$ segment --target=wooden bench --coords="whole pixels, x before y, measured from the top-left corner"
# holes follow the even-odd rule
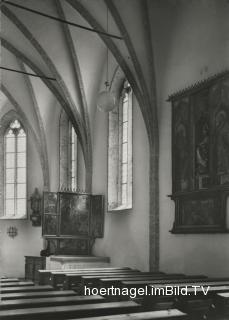
[[[29,292],[25,292],[11,293],[7,293],[1,294],[1,299],[4,300],[26,299],[35,298],[55,297],[59,297],[76,296],[76,292],[72,290],[67,290],[63,291],[57,290],[59,291],[54,291],[52,287],[51,290],[52,291],[47,291]]]
[[[60,272],[52,272],[50,276],[49,285],[51,285],[55,288],[59,287],[57,286],[59,285],[63,285],[63,284],[65,280],[65,276],[68,274],[72,274],[81,276],[84,275],[106,275],[111,274],[114,276],[120,274],[133,274],[140,273],[140,271],[130,269],[132,270],[111,270],[91,271],[81,271],[72,273]]]
[[[34,282],[30,281],[26,281],[22,282],[21,281],[17,282],[8,282],[2,283],[0,284],[1,288],[9,287],[22,286],[34,286]]]
[[[209,319],[209,316],[213,315],[212,314],[212,308],[214,300],[214,299],[209,297],[205,297],[201,299],[193,298],[191,298],[191,297],[187,299],[182,301],[179,300],[173,304],[174,308],[175,306],[181,311],[187,313],[190,317],[192,319]],[[214,317],[215,318],[210,317],[210,319],[219,319]]]
[[[215,298],[214,303],[215,312],[220,315],[228,316],[229,314],[229,292],[224,292],[226,293],[217,293]]]
[[[152,287],[153,289],[158,288],[164,289],[168,286],[171,287],[188,288],[189,292],[188,296],[182,296],[182,299],[186,299],[189,295],[193,297],[193,293],[195,290],[192,286],[203,286],[205,290],[209,285],[209,291],[208,296],[216,293],[217,292],[224,292],[229,291],[229,285],[228,281],[200,281],[202,282],[197,281],[193,281],[189,282],[185,280],[187,282],[177,283],[176,281],[170,282],[166,280],[159,283],[157,280],[152,281],[121,281],[121,287],[124,288],[137,288],[135,289],[149,287],[148,294],[144,298],[144,304],[147,300],[149,302],[148,305],[154,301],[167,300],[172,301],[176,295],[171,295],[167,296],[163,295],[159,296],[155,296],[155,294],[151,295],[150,293]],[[204,296],[204,292],[201,288],[197,289],[197,296],[201,295]],[[218,280],[222,278],[216,278]],[[181,299],[181,296],[178,297]]]
[[[74,269],[62,269],[64,270],[58,269],[54,269],[38,270],[39,276],[39,285],[48,284],[49,280],[50,280],[50,276],[52,272],[56,272],[61,273],[61,272],[65,273],[68,272],[73,273],[71,272],[87,271],[91,271],[108,270],[130,270],[130,268],[128,267],[109,267],[105,268],[92,268]]]
[[[188,289],[188,296],[180,297],[177,298],[175,304],[179,309],[184,311],[190,314],[190,316],[194,317],[197,315],[205,318],[216,319],[222,319],[221,317],[222,315],[224,320],[229,318],[224,318],[229,315],[229,309],[227,306],[228,303],[224,299],[229,296],[229,286],[211,286],[206,296],[200,288],[197,289],[196,296],[192,297],[194,292],[192,288]]]
[[[17,286],[13,287],[1,288],[0,289],[1,294],[8,293],[26,292],[30,292],[45,291],[49,291],[54,290],[52,286],[45,285],[43,286],[20,286],[22,287]]]
[[[110,278],[106,277],[100,278],[98,282],[100,287],[108,287],[112,285],[117,286],[123,285],[122,286],[126,285],[127,287],[136,285],[137,286],[141,286],[146,285],[152,283],[158,283],[162,284],[166,283],[177,283],[186,281],[187,282],[199,281],[199,280],[203,281],[208,280],[206,276],[198,275],[183,277],[179,279],[175,276],[171,275],[166,275],[163,277],[158,277],[143,275],[142,277],[141,272],[138,277],[138,275],[134,277],[129,276],[125,278],[116,277]]]
[[[158,320],[162,319],[167,320],[184,320],[189,319],[188,315],[176,309],[172,309],[168,310],[156,311],[141,312],[137,313],[133,313],[118,315],[114,315],[112,316],[112,320]],[[111,317],[106,315],[107,316],[93,317],[88,317],[85,319],[90,320],[111,320]],[[82,317],[81,319],[77,318],[77,320],[82,320]]]
[[[124,272],[120,272],[112,273],[114,272],[108,273],[89,273],[67,274],[69,273],[62,275],[64,276],[63,281],[63,285],[65,289],[71,288],[74,284],[74,286],[80,284],[78,283],[82,281],[82,279],[91,279],[105,277],[132,277],[136,276],[141,273],[137,270],[138,271]]]
[[[79,276],[78,279],[74,275],[73,277],[70,275],[66,275],[66,279],[69,279],[65,281],[69,284],[66,287],[66,289],[70,289],[73,285],[78,285],[80,281],[80,286],[89,286],[87,287],[95,286],[99,286],[99,283],[100,279],[109,279],[107,280],[114,278],[118,279],[121,281],[122,279],[126,280],[131,279],[154,279],[161,278],[161,274],[147,272],[145,273],[137,272],[139,273],[119,274],[115,274],[117,275],[112,274],[88,275]],[[72,282],[73,278],[75,280]]]
[[[118,274],[117,274],[113,276],[109,274],[102,275],[101,273],[99,274],[84,274],[86,275],[78,274],[80,275],[74,274],[68,274],[68,272],[65,276],[65,280],[64,287],[67,289],[71,288],[72,284],[74,284],[74,281],[79,281],[80,278],[84,277],[85,280],[86,278],[87,277],[93,279],[93,277],[98,281],[97,279],[110,279],[108,278],[117,279],[125,279],[124,275]],[[175,279],[173,278],[179,279],[180,277],[184,278],[184,274],[165,274],[163,275],[159,273],[151,273],[147,272],[143,273],[139,272],[134,274],[128,273],[126,273],[126,279],[128,280],[132,279],[133,280],[137,279],[141,280],[148,279]]]
[[[229,286],[222,285],[218,287],[216,282],[214,286],[210,286],[208,292],[206,290],[208,285],[204,282],[204,287],[205,293],[202,288],[195,288],[191,285],[187,284],[187,295],[181,295],[176,292],[168,296],[162,295],[145,295],[143,301],[143,305],[146,309],[148,306],[151,310],[160,304],[163,300],[170,301],[170,306],[177,308],[184,312],[188,313],[195,317],[200,317],[207,316],[207,314],[211,313],[212,306],[214,305],[215,298],[217,293],[229,292]],[[155,288],[162,288],[166,286],[153,286],[155,291]],[[186,286],[182,286],[179,288],[186,288]],[[199,285],[195,283],[194,285]]]
[[[127,313],[138,312],[142,311],[141,306],[136,303],[132,301],[126,301],[122,302],[113,302],[99,303],[78,305],[60,306],[49,307],[31,308],[20,309],[6,310],[0,310],[0,320],[7,320],[11,319],[15,320],[19,319],[28,320],[39,320],[61,319],[75,318],[84,317],[89,317],[118,314]]]
[[[148,284],[152,283],[156,285],[157,284],[162,284],[169,282],[173,283],[180,279],[173,279],[173,276],[169,278],[165,279],[150,277],[142,277],[138,276],[134,278],[133,278],[131,279],[135,281],[130,281],[128,280],[132,278],[123,278],[119,277],[111,278],[103,278],[97,279],[98,282],[95,281],[93,287],[102,288],[109,288],[113,287],[121,289],[127,288],[129,289],[134,288],[138,289],[139,288],[144,288],[148,286]],[[121,294],[122,295],[118,295],[114,296],[116,297],[109,295],[105,297],[110,301],[117,300],[117,298],[121,300],[125,300],[129,298],[125,294],[125,296]],[[200,279],[199,278],[195,278],[191,279],[191,275],[190,277],[189,275],[187,281],[200,281]],[[80,291],[81,293],[85,291],[85,287],[87,288],[91,286],[85,285],[80,287]],[[186,281],[186,279],[182,277],[182,282]],[[201,275],[198,277],[202,277]],[[138,296],[137,294],[137,298],[139,298]],[[170,304],[168,304],[169,308]]]
[[[165,282],[162,284],[156,283],[156,282],[152,284],[150,280],[147,285],[156,287],[156,286],[160,287],[164,287],[167,285],[183,287],[204,286],[204,287],[208,286],[213,287],[225,286],[229,286],[229,281],[212,281],[210,278],[209,281],[197,281],[185,282],[179,283],[175,282],[168,284],[170,283]]]
[[[103,302],[104,298],[98,295],[99,296],[79,296],[74,295],[70,296],[54,297],[38,298],[19,299],[11,300],[5,300],[1,302],[0,303],[0,310],[20,309],[23,308],[46,307],[50,306],[67,305],[75,305],[90,304],[94,303]]]
[[[191,286],[196,284],[199,285],[205,284],[203,285],[209,285],[214,286],[215,284],[218,285],[229,285],[229,279],[225,278],[225,280],[221,280],[224,279],[224,278],[212,278],[200,279],[196,279],[189,277],[190,278],[176,279],[167,279],[141,280],[136,280],[136,278],[130,281],[129,279],[126,281],[121,281],[122,285],[122,286],[127,287],[135,287],[135,288],[144,286],[152,284],[170,285],[174,285],[185,286],[186,284]],[[103,279],[105,280],[101,279],[101,281],[105,282],[109,280]]]
[[[8,279],[0,279],[0,284],[5,283],[14,282],[18,282],[22,281],[16,278],[10,278]]]

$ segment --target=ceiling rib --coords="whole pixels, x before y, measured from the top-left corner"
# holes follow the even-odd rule
[[[41,115],[37,100],[35,94],[31,79],[27,74],[26,69],[24,65],[20,59],[17,59],[20,67],[25,73],[24,77],[28,90],[30,96],[32,100],[32,107],[36,117],[38,125],[39,130],[38,137],[40,142],[40,146],[42,151],[43,160],[42,167],[43,165],[44,186],[48,191],[50,188],[50,183],[49,166],[48,157],[47,144],[45,132]]]
[[[91,191],[92,183],[92,147],[91,132],[89,119],[88,108],[82,77],[81,71],[78,59],[76,52],[69,25],[63,24],[62,26],[70,56],[71,56],[72,64],[75,76],[76,84],[78,88],[79,100],[79,105],[82,117],[82,121],[85,126],[86,130],[87,140],[88,159],[87,174],[86,172],[87,178],[87,189]],[[62,5],[60,0],[56,0],[56,6],[58,15],[61,19],[65,19],[65,13]]]
[[[67,20],[56,17],[42,12],[37,10],[32,9],[18,4],[16,4],[10,1],[2,0],[2,4],[10,5],[29,12],[57,21],[63,23],[68,24],[72,26],[80,28],[84,30],[92,32],[101,34],[105,36],[111,37],[117,39],[122,40],[123,38],[119,36],[109,33],[94,29],[84,26],[68,21]]]
[[[54,94],[62,107],[64,108],[68,115],[72,120],[76,131],[79,136],[79,140],[81,144],[83,150],[84,158],[87,159],[87,153],[85,148],[86,142],[86,135],[84,131],[86,131],[83,125],[79,114],[72,101],[71,96],[65,83],[52,61],[45,50],[35,38],[33,34],[29,30],[15,14],[6,6],[2,6],[2,11],[7,18],[14,24],[30,42],[40,55],[43,59],[50,70],[55,76],[57,80],[58,86],[59,87],[53,86],[53,82],[49,82],[44,78],[42,79],[46,85]],[[40,74],[42,72],[36,72]],[[54,89],[56,93],[53,92]],[[68,108],[69,110],[65,109]]]
[[[40,78],[50,80],[56,81],[56,79],[51,77],[43,76],[45,75],[40,75],[32,73],[30,73],[23,71],[10,68],[6,67],[0,66],[0,69],[4,70],[18,73],[31,76]]]

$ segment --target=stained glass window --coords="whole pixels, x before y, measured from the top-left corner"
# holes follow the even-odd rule
[[[78,188],[78,150],[79,152],[78,145],[78,138],[73,125],[67,114],[62,110],[60,117],[60,125],[59,130],[60,128],[59,134],[60,133],[59,148],[60,154],[59,161],[60,177],[59,175],[60,188],[63,189],[74,190]]]
[[[75,132],[74,128],[71,124],[70,127],[70,154],[71,152],[70,161],[70,170],[71,174],[70,181],[72,190],[77,188],[77,136]]]
[[[124,81],[121,93],[118,108],[109,113],[109,129],[108,152],[108,211],[129,209],[132,208],[132,90],[128,81]]]
[[[121,206],[128,206],[130,203],[130,192],[129,194],[130,183],[132,183],[130,175],[132,174],[129,169],[130,163],[132,156],[132,148],[130,148],[132,143],[131,138],[132,140],[132,136],[130,133],[131,127],[130,121],[132,121],[132,118],[130,118],[131,110],[132,109],[131,96],[132,93],[131,88],[128,82],[125,82],[123,92],[121,104],[119,112],[120,114],[120,131],[119,133],[121,137],[120,152],[121,156],[120,163],[121,168],[120,169],[121,178],[120,179],[120,186],[121,190],[120,194]]]
[[[9,126],[5,133],[4,140],[5,149],[4,150],[4,216],[11,218],[23,218],[26,214],[26,198],[27,194],[26,189],[26,178],[27,164],[26,153],[27,149],[26,142],[26,134],[21,124],[18,120],[14,120]]]

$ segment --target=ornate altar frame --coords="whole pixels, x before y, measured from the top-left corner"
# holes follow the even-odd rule
[[[172,195],[169,196],[175,203],[175,219],[171,233],[221,233],[228,232],[226,225],[226,213],[227,199],[229,192],[229,71],[225,71],[170,96],[168,100],[172,102]]]
[[[59,192],[55,193],[51,192],[44,192],[43,197],[42,235],[48,242],[49,249],[52,254],[83,255],[89,255],[91,252],[91,248],[96,238],[102,238],[104,233],[104,197],[101,195],[93,195],[85,193],[69,192]]]

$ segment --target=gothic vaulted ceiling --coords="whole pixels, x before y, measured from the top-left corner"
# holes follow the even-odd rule
[[[96,110],[96,98],[99,91],[104,87],[106,64],[106,48],[109,47],[109,78],[110,82],[118,64],[123,70],[132,86],[140,105],[149,135],[153,116],[152,102],[156,102],[152,93],[152,85],[154,80],[153,59],[151,43],[149,9],[147,0],[38,0],[12,0],[13,3],[25,6],[31,9],[101,31],[106,31],[124,38],[121,40],[108,37],[49,19],[13,6],[6,1],[2,3],[1,24],[1,65],[7,67],[56,79],[56,81],[48,79],[42,79],[1,70],[1,87],[3,94],[1,100],[2,109],[5,103],[4,95],[23,110],[41,143],[43,155],[47,153],[45,144],[46,126],[54,116],[59,114],[60,106],[64,108],[72,120],[82,145],[87,172],[91,169],[93,140],[92,142],[93,121]],[[107,11],[108,13],[108,26],[107,23]]]

